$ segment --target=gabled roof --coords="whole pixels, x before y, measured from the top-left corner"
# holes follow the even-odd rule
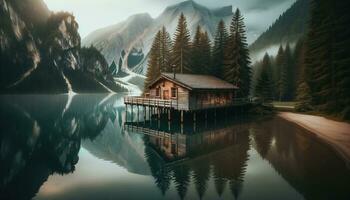
[[[155,83],[159,81],[160,79],[164,78],[170,81],[180,85],[191,90],[200,89],[240,89],[232,84],[220,79],[213,76],[205,75],[184,74],[176,74],[175,79],[174,78],[174,74],[170,73],[162,73],[161,76],[152,83],[151,86]]]

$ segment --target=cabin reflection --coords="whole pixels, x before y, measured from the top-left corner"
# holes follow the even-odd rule
[[[150,166],[151,172],[155,180],[155,183],[164,196],[173,182],[178,194],[181,199],[185,198],[190,185],[194,184],[198,196],[201,200],[205,195],[210,179],[212,179],[218,196],[220,196],[224,193],[226,188],[230,189],[233,197],[238,198],[243,187],[244,176],[246,171],[248,156],[248,152],[250,148],[249,125],[242,120],[234,119],[223,119],[205,126],[205,121],[197,121],[197,123],[188,123],[184,125],[173,123],[169,125],[167,120],[159,121],[127,122],[124,125],[125,130],[144,134],[145,148],[145,156]],[[189,131],[181,133],[180,129]]]

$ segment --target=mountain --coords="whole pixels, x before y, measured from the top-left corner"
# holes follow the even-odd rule
[[[291,43],[295,43],[300,37],[304,36],[307,30],[308,23],[310,15],[310,0],[298,0],[285,12],[260,36],[258,38],[255,42],[250,45],[250,53],[254,60],[263,57],[266,51],[270,49],[274,49],[273,53],[277,53],[278,47],[281,44]]]
[[[123,87],[117,85],[108,70],[108,65],[105,59],[96,48],[81,48],[81,40],[78,30],[78,24],[72,14],[63,12],[57,13],[52,13],[42,0],[0,0],[0,72],[0,93],[49,93],[88,92],[111,92],[126,91]]]
[[[127,72],[130,70],[139,74],[145,74],[147,67],[148,54],[150,50],[154,37],[163,25],[172,36],[175,32],[179,16],[182,12],[186,16],[189,30],[193,38],[197,25],[201,25],[205,31],[207,31],[210,38],[213,38],[218,23],[222,18],[228,25],[232,17],[232,6],[223,7],[218,9],[209,9],[191,0],[189,0],[167,7],[157,18],[153,19],[147,14],[140,14],[129,17],[127,20],[116,25],[101,29],[93,32],[83,39],[82,44],[84,46],[88,46],[92,45],[101,50],[107,61],[110,65],[113,61],[117,62],[122,57],[122,69]],[[122,51],[126,52],[124,56],[120,55]]]

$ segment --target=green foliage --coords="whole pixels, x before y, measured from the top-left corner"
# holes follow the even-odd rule
[[[267,54],[265,54],[262,64],[261,69],[260,75],[258,77],[257,83],[255,87],[255,95],[260,98],[262,98],[264,102],[269,102],[273,100],[273,85],[271,71],[271,65],[270,56]]]
[[[310,11],[309,0],[297,0],[287,11],[280,16],[272,26],[270,26],[268,30],[259,36],[259,37],[250,47],[251,52],[257,52],[262,50],[273,44],[278,44],[282,42],[293,42],[302,37],[307,33],[309,19],[310,17]]]
[[[152,47],[149,54],[150,54],[150,56],[148,62],[148,67],[146,75],[145,85],[145,91],[148,91],[148,87],[154,80],[160,76],[161,70],[160,53],[160,49],[161,43],[160,45],[161,37],[161,31],[158,31],[152,45]]]
[[[163,26],[160,32],[160,42],[159,47],[160,55],[159,60],[160,58],[160,68],[161,72],[172,72],[171,61],[171,54],[172,42],[169,34],[164,26]]]
[[[191,56],[191,69],[193,73],[198,74],[208,74],[210,73],[209,68],[210,70],[211,58],[211,51],[210,40],[209,40],[207,32],[202,32],[201,28],[199,25],[196,30],[196,35],[195,33],[194,39],[192,43]]]
[[[224,79],[231,83],[240,87],[239,96],[245,97],[249,95],[251,80],[251,74],[252,74],[250,65],[251,63],[249,55],[248,45],[246,39],[246,34],[244,22],[244,19],[241,14],[239,9],[237,9],[232,20],[230,28],[230,35],[229,35],[224,54],[224,70],[223,75]]]
[[[275,99],[277,99],[280,101],[282,101],[283,95],[286,90],[286,78],[287,74],[286,70],[285,55],[284,50],[282,46],[282,44],[279,49],[278,53],[276,57],[273,72],[273,78],[275,85]]]
[[[172,65],[174,65],[177,72],[182,73],[192,73],[191,66],[191,53],[190,48],[191,50],[190,38],[190,34],[187,25],[186,19],[183,13],[181,13],[175,34],[174,40],[174,44],[172,50]]]
[[[201,66],[200,66],[202,61],[201,58],[202,58],[201,51],[201,34],[202,36],[201,27],[199,26],[197,26],[196,32],[192,43],[191,54],[192,59],[191,60],[191,71],[196,74],[202,73],[201,72]]]
[[[213,54],[213,62],[211,72],[211,74],[217,77],[222,78],[223,78],[224,62],[224,56],[227,42],[228,38],[228,35],[224,22],[221,20],[218,25],[214,41]]]
[[[170,72],[172,71],[171,66],[171,58],[172,54],[171,49],[172,45],[169,33],[166,30],[164,26],[160,31],[158,31],[153,42],[152,47],[150,51],[150,56],[148,62],[148,67],[146,75],[146,78],[144,86],[146,91],[148,90],[148,86],[157,78],[160,76],[161,72]]]
[[[312,98],[310,89],[307,83],[304,81],[299,84],[297,91],[297,99],[296,97],[297,102],[295,108],[297,111],[302,112],[310,111],[313,109],[312,104]]]
[[[285,77],[283,74],[282,78],[284,79],[285,83],[281,84],[285,87],[282,88],[283,99],[282,100],[286,101],[290,101],[294,99],[295,95],[295,91],[296,83],[295,85],[296,79],[296,74],[294,62],[292,52],[290,47],[288,43],[287,45],[284,54],[284,65],[285,69],[283,70],[282,68],[283,73],[285,73]]]

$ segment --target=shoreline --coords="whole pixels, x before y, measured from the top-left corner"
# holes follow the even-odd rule
[[[350,169],[350,124],[345,122],[340,122],[325,118],[325,117],[316,116],[312,115],[300,114],[288,112],[279,112],[278,116],[305,129],[322,141],[329,145],[345,162],[348,168]]]

